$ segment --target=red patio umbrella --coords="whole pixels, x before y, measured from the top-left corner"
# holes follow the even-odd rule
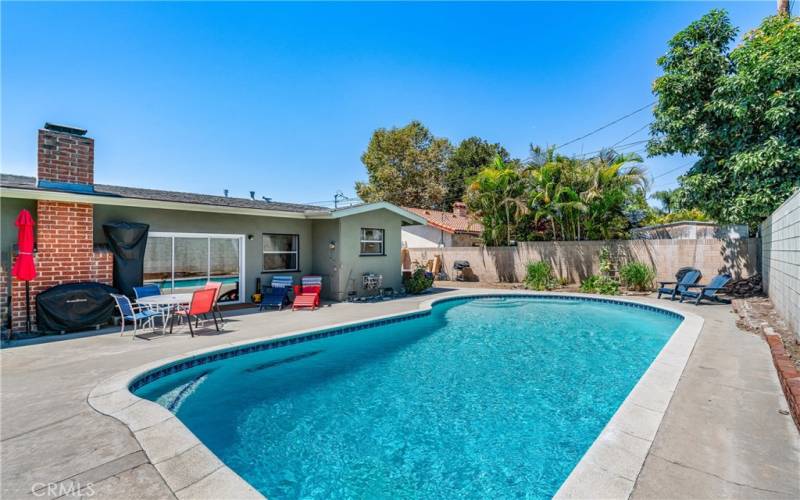
[[[31,328],[30,313],[30,298],[29,281],[34,279],[37,275],[33,255],[34,241],[33,228],[35,223],[32,216],[28,210],[22,209],[15,222],[18,229],[18,257],[12,269],[12,275],[17,279],[25,281],[26,287],[26,332],[30,333]]]

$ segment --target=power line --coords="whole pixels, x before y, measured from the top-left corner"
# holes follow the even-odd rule
[[[554,148],[554,150],[557,150],[571,144],[586,138],[617,123],[646,109],[655,104],[658,101],[654,101],[608,123],[590,132]]]
[[[609,148],[613,148],[612,149],[619,144],[628,139],[632,137],[646,128],[649,127],[652,122],[648,122],[648,123],[644,125],[632,133],[626,136],[615,143]]]
[[[686,163],[672,169],[668,171],[662,173],[657,176],[653,177],[652,181],[667,175],[683,168],[693,163],[693,161],[690,161]]]

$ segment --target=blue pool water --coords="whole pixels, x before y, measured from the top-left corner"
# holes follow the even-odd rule
[[[167,406],[227,465],[269,498],[399,498],[552,497],[680,323],[674,315],[603,302],[509,297],[451,301],[436,306],[428,316],[209,363],[163,377],[136,390],[136,394]]]

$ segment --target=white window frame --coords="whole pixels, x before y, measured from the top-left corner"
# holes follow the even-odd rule
[[[385,229],[379,228],[365,227],[360,228],[359,255],[362,256],[385,256]],[[363,251],[363,243],[380,243],[380,251],[376,253],[366,252]],[[376,231],[380,231],[382,238],[379,240],[368,240],[364,239],[364,230]]]
[[[227,304],[244,303],[245,295],[245,235],[239,234],[199,233],[169,232],[149,232],[147,237],[162,237],[171,239],[171,289],[175,290],[175,238],[195,238],[207,240],[207,267],[210,273],[211,263],[211,254],[210,243],[211,239],[239,239],[239,301],[224,302]],[[211,279],[208,275],[206,279]]]
[[[261,263],[262,273],[298,272],[300,271],[299,247],[300,245],[299,234],[293,233],[262,233],[262,261]],[[295,261],[296,265],[294,269],[269,269],[271,270],[264,269],[263,254],[295,254]],[[295,251],[267,251],[263,249],[264,245],[264,236],[290,236],[294,238],[295,244]]]

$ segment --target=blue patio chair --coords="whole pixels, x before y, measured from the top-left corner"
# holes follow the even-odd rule
[[[695,305],[699,305],[702,299],[722,303],[730,303],[729,300],[720,298],[716,296],[719,291],[725,289],[728,283],[731,279],[731,276],[727,274],[720,274],[712,279],[708,285],[695,284],[691,285],[687,285],[687,290],[681,293],[680,302],[683,302],[684,298],[695,299]],[[699,292],[690,290],[692,288],[700,288]]]
[[[124,334],[126,320],[133,324],[133,338],[136,338],[137,328],[143,328],[149,325],[155,330],[155,325],[154,320],[157,316],[163,319],[162,313],[156,310],[142,307],[137,305],[132,305],[128,297],[120,294],[110,294],[115,301],[121,316],[121,327],[120,336]]]
[[[670,295],[671,300],[675,300],[676,295],[680,295],[687,290],[687,286],[695,284],[701,277],[700,271],[696,270],[690,270],[683,275],[678,281],[664,281],[660,282],[658,290],[658,298],[660,299],[663,294]],[[672,288],[665,286],[667,285],[678,285]]]
[[[280,311],[283,306],[289,303],[288,294],[292,287],[293,281],[292,276],[273,276],[271,286],[262,286],[262,298],[259,310],[263,310],[267,307],[277,307]]]
[[[139,287],[133,287],[134,294],[137,300],[141,298],[157,295],[161,295],[161,288],[156,284],[149,284]]]

